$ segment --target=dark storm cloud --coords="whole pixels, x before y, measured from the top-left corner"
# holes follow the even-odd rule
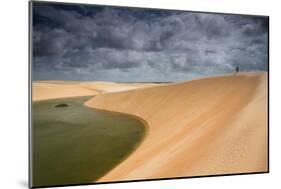
[[[126,81],[168,81],[183,80],[210,75],[232,72],[237,65],[243,71],[267,70],[268,19],[264,17],[255,17],[231,15],[211,14],[184,12],[135,9],[74,5],[54,5],[43,3],[34,3],[33,10],[33,65],[35,79],[72,79]]]

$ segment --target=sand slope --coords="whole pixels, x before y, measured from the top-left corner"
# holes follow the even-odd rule
[[[34,82],[32,85],[32,91],[33,89],[32,96],[32,101],[36,101],[43,100],[59,98],[71,97],[82,96],[88,96],[97,94],[98,92],[92,89],[89,89],[82,86],[78,83],[63,83],[65,84],[50,82],[51,83],[45,82]]]
[[[102,178],[100,181],[128,180],[201,175],[267,171],[267,103],[267,73],[244,73],[236,76],[226,76],[210,78],[149,88],[117,93],[107,93],[96,96],[85,104],[90,107],[133,114],[147,120],[149,127],[149,132],[147,137],[141,145],[133,154]]]
[[[93,82],[87,82],[83,83],[83,86],[87,88],[92,90],[93,89],[102,93],[108,93],[124,91],[136,89],[141,88],[145,88],[155,86],[161,84],[145,83],[122,83],[106,82],[97,81]]]
[[[32,101],[46,100],[49,99],[62,98],[82,96],[86,96],[95,95],[99,93],[110,92],[116,92],[130,90],[138,88],[144,88],[152,86],[156,85],[155,84],[143,83],[135,83],[129,84],[109,82],[90,82],[70,81],[37,81],[32,83],[33,90]]]

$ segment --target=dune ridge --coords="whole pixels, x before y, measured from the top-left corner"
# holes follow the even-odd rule
[[[241,73],[235,76],[225,76],[202,79],[179,83],[115,93],[101,93],[84,104],[93,108],[126,113],[142,118],[148,123],[149,129],[148,136],[133,154],[98,181],[110,181],[144,179],[188,176],[192,176],[249,172],[268,172],[267,145],[267,72],[259,73]]]
[[[36,81],[32,83],[32,87],[33,91],[32,96],[32,101],[49,100],[47,99],[65,98],[70,97],[87,96],[96,95],[100,93],[115,92],[125,91],[140,88],[145,88],[150,87],[156,84],[144,83],[132,83],[132,84],[108,82],[92,82],[70,81],[57,81],[51,80],[49,81]]]
[[[62,98],[71,97],[86,96],[95,95],[99,92],[98,91],[85,88],[78,83],[68,83],[62,84],[62,83],[42,82],[36,82],[32,83],[32,91],[33,89],[32,96],[32,101],[37,101],[51,99]]]

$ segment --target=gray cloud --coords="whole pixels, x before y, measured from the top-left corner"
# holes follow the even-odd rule
[[[33,48],[33,70],[35,79],[55,79],[129,81],[172,81],[183,80],[210,75],[233,72],[237,65],[243,71],[267,70],[268,19],[264,17],[255,17],[231,15],[195,13],[172,11],[168,12],[156,10],[134,9],[87,6],[53,5],[34,3]]]

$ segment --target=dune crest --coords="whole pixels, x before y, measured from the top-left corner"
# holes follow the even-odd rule
[[[88,96],[95,95],[101,93],[113,92],[117,92],[135,89],[140,88],[144,88],[153,86],[156,84],[144,83],[127,83],[129,84],[124,83],[102,82],[93,82],[71,81],[54,81],[36,81],[32,83],[33,92],[32,97],[32,101],[48,100],[49,99],[63,98],[83,96]]]
[[[35,82],[32,84],[33,92],[32,97],[32,101],[37,101],[50,99],[63,98],[71,97],[86,96],[94,95],[98,93],[97,91],[88,89],[83,87],[79,84],[69,83],[64,83],[46,82]]]
[[[98,95],[85,103],[89,107],[132,114],[146,120],[149,126],[149,132],[147,137],[140,146],[133,154],[102,178],[99,181],[110,181],[144,179],[190,176],[251,172],[264,172],[268,170],[267,163],[267,104],[267,72],[241,73],[236,76],[225,76],[209,78],[180,83],[115,93],[106,93]]]

